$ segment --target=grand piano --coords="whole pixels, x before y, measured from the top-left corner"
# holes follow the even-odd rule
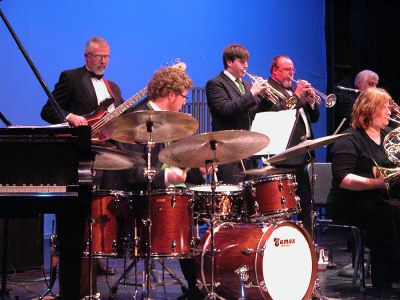
[[[18,218],[33,217],[40,213],[55,213],[57,221],[58,246],[60,259],[60,294],[63,299],[80,299],[79,291],[80,283],[81,262],[83,247],[83,234],[91,203],[93,186],[92,172],[91,131],[89,125],[73,128],[54,128],[50,127],[32,128],[0,128],[0,218],[5,219],[5,225],[11,219]],[[4,228],[2,286],[0,292],[0,299],[8,298],[8,290],[6,286],[6,264],[7,224]]]
[[[30,128],[26,127],[20,128],[0,128],[0,216],[13,218],[33,215],[39,213],[56,213],[73,203],[80,204],[88,204],[91,200],[93,183],[91,169],[92,160],[90,132],[90,127],[86,126],[72,128],[54,128],[50,127]]]

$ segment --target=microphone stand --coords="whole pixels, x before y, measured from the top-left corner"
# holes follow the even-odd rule
[[[39,73],[23,46],[4,14],[2,10],[0,8],[0,15],[5,24],[15,41],[22,53],[35,75],[48,97],[53,108],[57,114],[61,121],[61,123],[63,122],[68,124],[66,118],[57,102]]]

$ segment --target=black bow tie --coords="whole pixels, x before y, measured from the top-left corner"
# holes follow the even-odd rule
[[[104,74],[99,75],[91,71],[89,71],[90,77],[100,79],[98,80],[102,79],[103,75]]]

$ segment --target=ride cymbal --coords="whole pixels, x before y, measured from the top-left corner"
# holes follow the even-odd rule
[[[179,167],[201,167],[205,166],[206,162],[215,162],[219,165],[235,162],[248,157],[256,153],[268,145],[270,139],[265,135],[260,133],[241,130],[226,130],[221,131],[206,133],[194,136],[188,137],[174,143],[160,152],[158,156],[160,161],[169,165]]]

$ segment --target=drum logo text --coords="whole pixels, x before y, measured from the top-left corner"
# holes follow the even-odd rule
[[[276,247],[281,246],[289,246],[295,243],[295,239],[293,238],[282,239],[278,238],[274,238],[274,243]]]

